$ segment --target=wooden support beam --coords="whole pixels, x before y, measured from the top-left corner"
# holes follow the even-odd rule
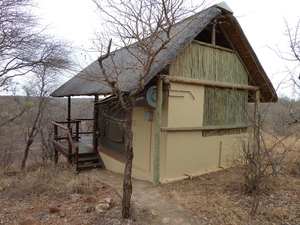
[[[67,125],[68,129],[70,127],[71,117],[71,96],[68,96],[68,108],[67,115],[68,127]]]
[[[162,127],[161,130],[163,132],[172,132],[189,131],[201,131],[212,130],[229,129],[245,128],[249,126],[245,124],[243,125],[231,125],[215,126],[211,126],[193,127]]]
[[[98,139],[96,135],[96,132],[98,128],[98,107],[97,103],[99,100],[99,96],[97,95],[95,95],[94,105],[94,109],[93,126],[93,151],[95,152],[97,151],[98,143]]]
[[[180,77],[176,76],[164,75],[170,82],[179,83],[192,84],[196,85],[213,87],[224,88],[238,89],[245,90],[258,90],[259,88],[259,87],[248,85],[237,84],[229,83],[218,82],[202,80],[195,79],[189,78]]]
[[[72,135],[71,137],[72,133],[72,129],[73,128],[69,127],[67,133],[68,131],[68,156],[69,154],[68,159],[68,164],[71,164],[72,157],[71,159],[72,151],[72,143],[73,145],[72,140]]]
[[[218,27],[219,27],[223,35],[232,49],[235,51],[236,51],[236,48],[235,47],[228,36],[221,23]]]
[[[78,143],[79,140],[79,125],[80,121],[76,121],[76,126],[75,139]]]
[[[260,91],[258,90],[256,91],[255,92],[255,100],[254,117],[254,127],[253,144],[253,150],[254,156],[257,156],[259,153],[259,111],[260,95]]]
[[[161,120],[162,102],[163,82],[163,81],[161,78],[157,80],[156,99],[156,103],[155,130],[155,134],[154,153],[154,165],[153,182],[153,186],[155,186],[159,185],[160,169],[160,148],[161,128]]]
[[[211,43],[213,45],[217,44],[216,43],[216,26],[217,22],[216,18],[213,22],[212,27],[212,35],[211,40],[212,38]]]
[[[58,151],[54,148],[56,147],[53,147],[54,151],[54,163],[57,164],[58,164]],[[54,140],[57,141],[58,139],[58,128],[55,124],[54,126]]]

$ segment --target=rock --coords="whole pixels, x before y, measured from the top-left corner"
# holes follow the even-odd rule
[[[93,206],[89,206],[86,208],[86,212],[89,213],[90,213],[95,210],[95,207]]]
[[[85,199],[85,203],[95,203],[98,201],[96,199],[92,197],[89,197]]]
[[[117,201],[113,201],[113,200],[109,202],[110,208],[111,208],[115,207],[117,203],[115,202]]]
[[[166,224],[170,222],[170,218],[163,218],[162,222],[165,224]]]
[[[26,219],[22,224],[23,225],[40,225],[42,224],[34,220],[30,219]]]
[[[99,203],[95,208],[96,212],[101,213],[105,213],[110,209],[110,205],[107,203]]]
[[[49,210],[50,213],[55,213],[60,211],[60,209],[54,207],[50,207]]]
[[[72,200],[75,201],[79,200],[81,198],[81,194],[72,194],[71,197]]]
[[[105,198],[101,200],[100,203],[107,203],[108,204],[112,201],[111,198]]]
[[[159,214],[155,211],[152,211],[152,215],[157,216]]]
[[[98,185],[98,187],[96,188],[100,189],[104,189],[106,187],[103,185]]]
[[[66,215],[67,214],[63,211],[60,212],[60,217],[65,217]]]
[[[178,223],[180,223],[184,220],[181,218],[177,218],[173,220],[175,221],[173,222]]]

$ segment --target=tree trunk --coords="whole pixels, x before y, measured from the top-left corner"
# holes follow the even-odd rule
[[[30,147],[31,146],[33,142],[33,138],[29,138],[26,144],[26,145],[22,161],[21,168],[23,170],[25,169],[26,163],[27,160]]]
[[[126,118],[125,130],[127,138],[126,141],[126,162],[124,174],[123,189],[122,210],[122,217],[125,219],[129,218],[131,213],[129,212],[131,211],[130,206],[130,201],[132,193],[132,187],[131,176],[132,170],[133,150],[132,142],[133,140],[132,124],[133,116],[133,107],[130,107],[126,112],[125,118]]]
[[[41,108],[39,105],[39,110],[32,127],[30,132],[28,136],[28,141],[26,142],[26,146],[25,148],[23,157],[21,166],[21,170],[24,170],[26,165],[26,162],[27,160],[30,147],[32,144],[34,140],[34,138],[37,134],[37,132],[36,130],[39,123],[38,121],[40,117],[41,113]]]

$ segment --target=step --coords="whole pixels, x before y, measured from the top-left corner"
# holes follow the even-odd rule
[[[97,168],[101,168],[101,164],[99,163],[93,163],[89,164],[86,164],[78,165],[77,169],[79,170],[92,169]]]
[[[96,152],[92,152],[90,153],[79,153],[78,158],[82,158],[87,157],[98,156],[96,155],[100,153]]]
[[[91,162],[98,162],[99,160],[98,156],[90,156],[86,157],[79,157],[78,159],[78,163]]]

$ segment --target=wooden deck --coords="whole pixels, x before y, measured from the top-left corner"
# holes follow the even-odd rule
[[[74,141],[74,144],[78,146],[79,148],[79,154],[93,153],[93,148],[92,144],[93,138],[92,136],[83,136],[78,140],[80,141]],[[58,142],[66,148],[68,148],[68,142],[67,140],[63,140],[63,141]],[[60,152],[64,155],[69,153],[67,152],[62,149]],[[62,151],[64,152],[61,152]]]
[[[86,169],[101,168],[106,168],[100,156],[98,151],[93,149],[93,136],[78,136],[87,133],[92,133],[90,132],[79,132],[79,126],[80,120],[71,120],[68,122],[52,122],[54,129],[54,137],[52,141],[55,155],[55,163],[58,163],[59,152],[60,154],[67,158],[69,164],[76,165],[76,170],[78,171]],[[72,127],[67,127],[61,124],[65,124],[67,123],[76,123],[75,133],[72,132]],[[62,131],[65,136],[59,137],[58,134],[59,134],[58,129]],[[97,147],[97,142],[94,142],[94,146],[95,144]]]
[[[63,147],[57,146],[59,145],[54,145],[54,148],[70,161],[74,164],[74,159],[76,165],[77,171],[88,169],[101,168],[105,168],[104,164],[97,150],[96,152],[93,151],[92,140],[93,140],[92,136],[82,136],[79,140],[81,141],[74,141],[74,145],[79,147],[78,148],[78,157],[76,161],[74,153],[70,155],[66,149],[68,149],[68,141],[64,140],[65,141],[60,141],[59,144]],[[65,149],[61,148],[64,147]]]

